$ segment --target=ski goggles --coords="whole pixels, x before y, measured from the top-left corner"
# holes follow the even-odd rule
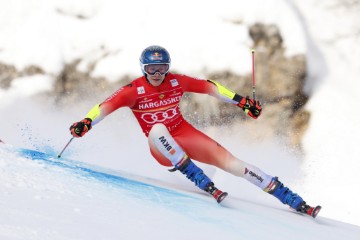
[[[161,74],[159,75],[163,75],[167,73],[168,73],[169,69],[169,64],[147,64],[149,65],[145,65],[144,68],[145,73],[149,74],[150,75],[155,75],[157,73]]]

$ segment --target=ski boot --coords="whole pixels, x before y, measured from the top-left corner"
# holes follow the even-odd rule
[[[298,212],[306,214],[311,216],[315,218],[319,212],[321,208],[321,206],[314,207],[310,207],[298,194],[292,192],[289,188],[284,186],[278,179],[277,177],[274,177],[268,187],[263,190],[268,193],[271,194],[277,198],[283,203],[289,205],[290,207]]]
[[[197,186],[201,189],[211,194],[217,201],[219,204],[228,194],[225,192],[223,192],[215,187],[213,182],[207,177],[201,169],[194,164],[188,156],[184,156],[184,157],[178,164],[177,163],[173,169],[169,170],[171,172],[178,170],[182,173],[189,179]]]

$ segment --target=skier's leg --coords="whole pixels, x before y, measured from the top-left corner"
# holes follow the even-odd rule
[[[213,165],[236,176],[242,177],[264,190],[270,183],[272,179],[272,176],[268,175],[258,168],[237,158],[233,155],[225,148],[217,142],[189,124],[185,124],[181,126],[181,130],[174,133],[172,135],[175,140],[188,155],[192,159],[208,164]]]
[[[277,198],[283,203],[288,205],[297,210],[301,207],[303,200],[300,196],[294,193],[288,188],[283,185],[277,178],[267,174],[257,167],[241,160],[232,155],[232,154],[218,143],[206,135],[189,124],[185,125],[187,126],[181,128],[181,131],[175,132],[173,136],[179,145],[186,151],[190,158],[195,159],[201,162],[214,165],[236,176],[242,177],[257,186],[261,189],[271,194]]]
[[[168,166],[171,164],[175,168],[169,171],[179,170],[181,172],[197,186],[201,189],[213,195],[216,200],[220,202],[226,197],[227,193],[224,193],[216,188],[211,180],[204,173],[199,167],[194,164],[182,148],[181,148],[170,134],[167,129],[163,124],[155,124],[152,128],[149,134],[148,139],[149,144],[151,152],[155,158],[163,165]]]

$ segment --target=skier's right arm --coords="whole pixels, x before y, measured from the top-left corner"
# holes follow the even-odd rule
[[[72,136],[77,138],[85,135],[92,127],[103,119],[108,115],[117,109],[121,107],[131,107],[135,104],[136,96],[136,91],[134,87],[130,84],[119,89],[109,97],[105,101],[100,104],[96,104],[86,115],[84,119],[78,122],[73,123],[70,127],[70,132]]]

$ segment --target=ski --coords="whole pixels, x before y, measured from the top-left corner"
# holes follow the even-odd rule
[[[296,211],[310,216],[314,218],[316,218],[321,209],[321,206],[312,207],[308,205],[307,205],[305,201],[303,201],[300,205]]]
[[[217,190],[212,196],[215,198],[218,203],[221,203],[228,195],[228,193],[227,192],[223,192],[219,190]]]
[[[321,209],[321,206],[317,206],[314,208],[311,207],[312,211],[311,212],[311,216],[314,218],[316,218]]]
[[[227,192],[224,192],[220,190],[216,187],[215,187],[213,182],[212,182],[208,184],[204,190],[213,196],[218,203],[220,203],[225,199],[228,194]]]

